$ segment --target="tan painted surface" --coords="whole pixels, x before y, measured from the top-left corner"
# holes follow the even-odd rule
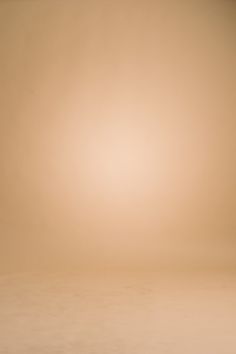
[[[235,7],[233,2],[151,1],[0,1],[0,170],[0,248],[2,269],[59,266],[107,266],[152,268],[163,264],[235,266],[235,66]]]
[[[0,0],[0,354],[179,354],[236,354],[236,281],[236,225],[235,210],[236,194],[235,43],[235,7],[234,1],[92,0]]]

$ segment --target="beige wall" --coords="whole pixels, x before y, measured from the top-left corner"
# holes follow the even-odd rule
[[[28,269],[35,266],[52,265],[66,267],[100,265],[147,268],[163,265],[194,266],[236,266],[235,177],[235,7],[233,2],[221,1],[107,1],[103,0],[69,1],[20,1],[0,1],[0,264],[3,271],[11,269]],[[130,199],[128,190],[119,185],[120,190],[110,190],[95,183],[102,177],[100,164],[96,165],[96,149],[105,140],[105,151],[110,149],[112,130],[121,149],[124,134],[132,146],[134,138],[143,143],[151,160],[148,165],[143,158],[141,170],[151,168],[141,182],[139,171],[130,171],[130,177],[138,186]],[[95,144],[93,156],[89,158],[90,140]],[[95,174],[88,169],[87,163],[90,158]],[[115,158],[111,153],[110,158],[114,165]]]

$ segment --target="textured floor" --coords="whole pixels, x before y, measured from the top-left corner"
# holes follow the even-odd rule
[[[60,275],[17,274],[0,277],[0,354],[51,354],[58,353],[75,354],[218,354],[236,354],[236,275],[223,274],[195,275],[145,275],[133,276],[103,275],[97,276],[93,275]]]

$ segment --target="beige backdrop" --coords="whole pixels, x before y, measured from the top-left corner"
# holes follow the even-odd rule
[[[20,1],[0,1],[0,269],[4,271],[48,267],[79,269],[83,266],[88,267],[156,268],[164,266],[185,267],[236,267],[235,176],[235,5],[229,1],[108,1],[104,0],[62,1]],[[111,168],[112,177],[106,172],[106,168]]]

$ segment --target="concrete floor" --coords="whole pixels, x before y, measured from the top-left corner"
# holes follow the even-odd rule
[[[223,273],[209,274],[204,274],[177,274],[109,275],[71,275],[53,274],[49,275],[29,274],[16,274],[0,276],[0,354],[54,354],[58,353],[75,354],[191,354],[236,354],[236,274]]]

